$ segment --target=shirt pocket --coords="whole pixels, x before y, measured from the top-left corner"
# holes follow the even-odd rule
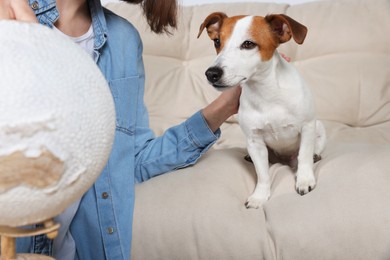
[[[134,134],[136,122],[136,114],[138,102],[139,86],[139,76],[128,77],[119,79],[111,80],[109,84],[114,99],[116,114],[116,129],[130,135]]]

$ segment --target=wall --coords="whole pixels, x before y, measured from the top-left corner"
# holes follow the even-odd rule
[[[279,3],[298,4],[308,2],[313,2],[318,0],[179,0],[179,2],[183,5],[196,5],[212,3],[229,2],[270,2]],[[102,0],[100,1],[104,4],[102,5],[112,2],[117,2],[120,0]]]

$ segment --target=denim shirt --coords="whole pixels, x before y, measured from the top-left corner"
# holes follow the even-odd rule
[[[102,7],[99,0],[88,0],[95,35],[94,46],[94,59],[107,80],[114,99],[116,112],[116,128],[114,144],[108,161],[100,176],[91,188],[83,195],[78,209],[70,226],[71,233],[76,245],[76,259],[130,259],[134,200],[134,188],[135,184],[164,173],[194,164],[215,142],[220,134],[219,129],[214,133],[210,130],[201,112],[197,112],[181,124],[168,129],[162,136],[156,137],[149,127],[148,113],[143,100],[145,75],[142,57],[142,44],[139,33],[129,22]],[[55,0],[29,0],[30,5],[35,12],[40,23],[52,27],[59,15]],[[18,252],[44,253],[51,254],[51,243],[44,237],[38,236],[31,238],[27,238],[17,244]]]

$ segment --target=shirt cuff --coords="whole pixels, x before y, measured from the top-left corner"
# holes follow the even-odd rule
[[[218,129],[213,133],[209,127],[201,111],[198,111],[185,122],[186,128],[189,134],[189,136],[193,141],[196,146],[200,148],[205,148],[216,142],[216,140],[220,137],[221,133],[220,129]]]

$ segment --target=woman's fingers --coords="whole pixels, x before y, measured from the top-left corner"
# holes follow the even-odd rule
[[[24,0],[0,0],[0,19],[11,19],[26,22],[38,22],[36,17],[33,11],[28,4],[28,2]]]

